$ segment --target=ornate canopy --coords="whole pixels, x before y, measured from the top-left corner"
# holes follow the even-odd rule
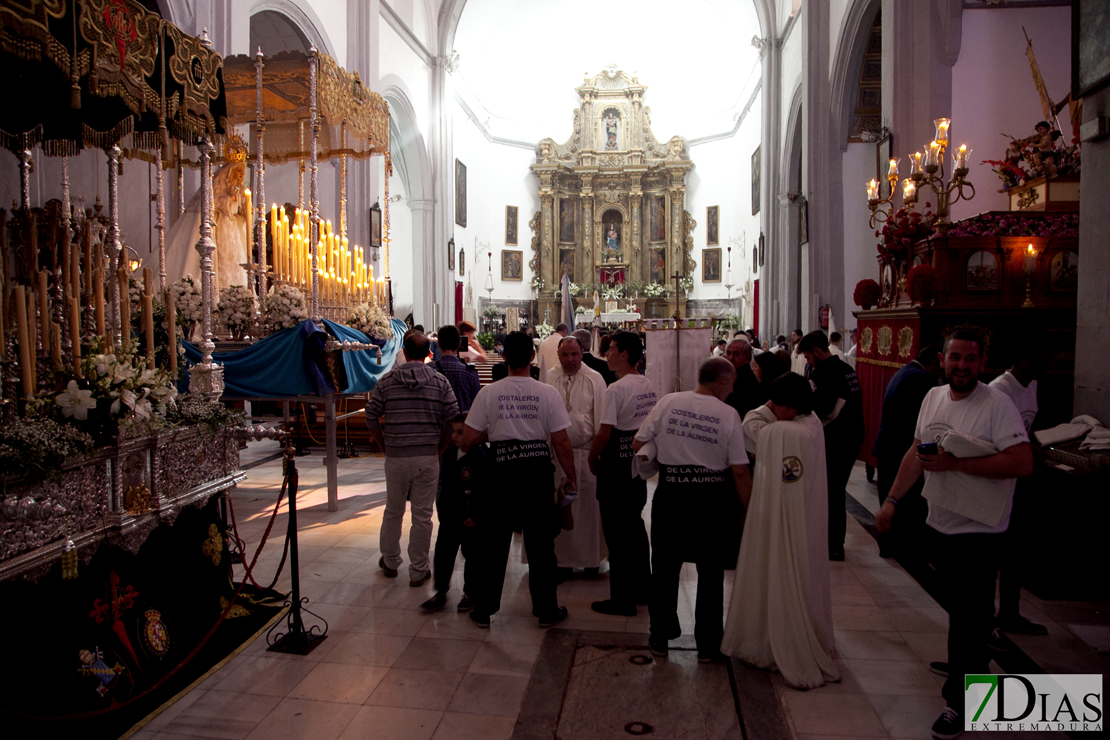
[[[531,266],[549,288],[547,300],[552,302],[563,273],[575,282],[604,283],[644,282],[668,285],[667,309],[657,305],[657,313],[674,309],[674,286],[668,281],[675,272],[685,277],[694,270],[689,233],[694,223],[684,209],[685,179],[692,166],[684,139],[676,136],[661,144],[651,130],[650,109],[642,105],[646,86],[612,64],[576,89],[581,100],[574,112],[573,135],[562,145],[547,137],[537,145],[537,162],[530,167],[538,181],[541,205]]]

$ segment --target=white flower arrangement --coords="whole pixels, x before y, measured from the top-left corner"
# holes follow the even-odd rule
[[[241,339],[250,329],[256,318],[256,303],[254,295],[248,287],[239,285],[232,285],[220,292],[219,300],[217,308],[220,322],[226,329],[228,334],[237,339]]]
[[[538,276],[534,276],[531,281],[531,286],[532,290],[538,292],[543,291],[546,286],[545,282],[542,278]]]
[[[498,306],[494,305],[489,305],[484,309],[482,314],[485,318],[490,319],[495,319],[499,317],[503,312]]]
[[[689,276],[684,276],[679,281],[679,285],[683,292],[689,294],[692,290],[694,283],[693,277]]]
[[[4,478],[21,478],[40,479],[56,477],[62,464],[69,459],[89,454],[94,448],[93,437],[70,424],[61,423],[49,418],[17,419],[0,428],[0,469]]]
[[[386,341],[394,337],[394,332],[389,318],[379,306],[369,303],[364,303],[352,309],[345,324],[362,332],[372,338],[381,341]]]
[[[661,296],[666,292],[662,284],[655,283],[645,285],[643,291],[646,297],[657,297]]]
[[[568,283],[568,292],[570,296],[575,297],[579,295],[582,289],[582,286],[573,282]]]
[[[617,284],[616,285],[608,286],[603,289],[603,296],[605,300],[617,300],[623,296],[623,284]]]
[[[583,306],[578,306],[575,311],[576,315],[593,314],[593,309],[589,307]]]
[[[545,322],[536,327],[536,334],[541,340],[545,339],[554,333],[554,327]]]
[[[262,315],[259,322],[262,333],[267,335],[286,329],[295,327],[308,318],[308,313],[305,298],[301,290],[293,285],[274,285],[270,290],[263,302]]]
[[[175,301],[175,312],[187,323],[200,322],[203,317],[203,301],[200,284],[190,275],[186,275],[172,285]]]

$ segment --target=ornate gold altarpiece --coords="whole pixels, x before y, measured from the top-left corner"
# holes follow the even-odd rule
[[[676,307],[676,288],[672,275],[692,275],[695,265],[691,255],[694,221],[684,209],[686,175],[693,169],[684,140],[678,135],[661,144],[651,131],[650,110],[642,104],[646,86],[612,64],[576,89],[581,101],[573,113],[573,134],[567,142],[560,145],[549,137],[538,142],[536,163],[530,166],[539,183],[541,210],[530,223],[534,233],[531,268],[545,283],[539,297],[539,316],[558,315],[559,285],[564,272],[576,283],[642,282],[663,284],[667,292],[660,298],[633,300],[647,317],[672,316]],[[684,307],[685,295],[678,295],[680,309]]]

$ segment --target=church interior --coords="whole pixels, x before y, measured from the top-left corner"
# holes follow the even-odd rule
[[[1017,483],[1029,527],[1019,611],[1041,631],[991,633],[991,673],[1107,676],[1110,644],[1105,536],[1110,453],[1110,254],[1099,231],[1110,224],[1110,16],[1100,0],[462,0],[2,0],[0,50],[10,98],[0,113],[0,460],[0,579],[12,656],[32,674],[0,698],[0,729],[51,736],[83,728],[99,737],[180,738],[727,738],[813,740],[940,737],[932,723],[945,709],[951,594],[931,563],[886,551],[874,451],[892,378],[960,326],[982,332],[983,384],[1036,354],[1034,472]],[[513,536],[500,610],[482,627],[454,601],[467,587],[458,557],[446,608],[428,610],[433,584],[394,578],[384,542],[390,458],[363,409],[380,381],[411,361],[408,331],[458,327],[483,391],[517,366],[504,362],[513,331],[535,337],[534,378],[546,340],[563,326],[592,333],[582,348],[603,366],[621,328],[644,339],[644,370],[660,397],[704,385],[698,367],[748,329],[754,353],[779,351],[810,377],[797,338],[819,333],[858,378],[863,433],[846,486],[844,546],[827,571],[837,680],[806,690],[735,657],[709,662],[694,633],[700,567],[681,565],[676,636],[665,659],[649,645],[649,609],[598,613],[610,590],[610,560],[561,567],[558,626],[537,627],[522,536]],[[1078,726],[1043,722],[1004,730],[1005,737],[1077,736]],[[405,565],[417,539],[415,497],[399,531]],[[657,478],[649,478],[643,517],[650,532]],[[725,605],[740,575],[724,570]]]

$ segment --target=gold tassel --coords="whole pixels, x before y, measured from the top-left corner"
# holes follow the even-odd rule
[[[63,548],[63,553],[61,558],[62,572],[62,580],[75,580],[78,576],[78,556],[74,542],[68,536]]]

